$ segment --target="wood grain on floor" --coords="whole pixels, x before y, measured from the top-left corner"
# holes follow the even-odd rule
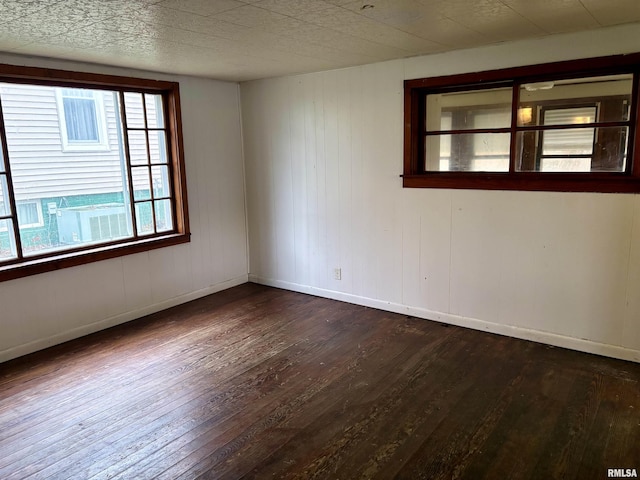
[[[216,478],[359,479],[604,479],[608,468],[640,468],[640,365],[571,351],[252,284],[247,284],[0,365],[0,479],[177,479]]]

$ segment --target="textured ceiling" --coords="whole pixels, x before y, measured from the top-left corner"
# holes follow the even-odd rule
[[[330,69],[513,40],[640,21],[640,0],[186,0],[0,0],[0,51],[68,59],[172,73],[186,74],[238,81]]]

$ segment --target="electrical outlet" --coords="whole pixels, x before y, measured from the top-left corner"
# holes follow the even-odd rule
[[[341,268],[334,268],[334,280],[341,280]]]

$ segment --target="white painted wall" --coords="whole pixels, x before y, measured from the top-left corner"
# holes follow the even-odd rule
[[[626,26],[388,62],[329,72],[241,83],[250,248],[250,280],[447,322],[633,360],[640,361],[640,195],[407,189],[401,186],[403,131],[403,80],[579,58],[640,51],[640,23]],[[333,280],[333,268],[342,268],[342,280]]]
[[[176,77],[137,71],[7,55],[2,54],[0,62],[101,73],[153,78],[180,82],[184,144],[192,241],[186,244],[0,283],[0,362],[5,360],[120,323],[247,281],[246,231],[240,114],[237,84],[185,77]]]

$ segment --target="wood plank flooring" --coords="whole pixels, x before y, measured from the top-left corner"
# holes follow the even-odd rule
[[[196,479],[275,478],[298,479],[605,479],[609,468],[640,468],[640,365],[589,355],[252,284],[246,284],[166,311],[0,365],[0,479]]]

